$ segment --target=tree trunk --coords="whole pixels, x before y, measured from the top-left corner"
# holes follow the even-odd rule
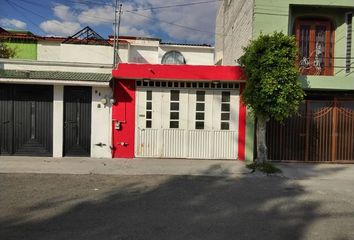
[[[257,137],[257,157],[256,162],[259,163],[263,163],[267,161],[267,155],[266,136],[266,126],[267,118],[263,117],[259,117],[257,120],[257,127],[256,131]]]

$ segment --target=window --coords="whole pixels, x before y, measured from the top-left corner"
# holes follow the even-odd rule
[[[230,128],[230,92],[222,92],[221,107],[221,124],[220,129],[223,130],[229,130]]]
[[[146,128],[152,128],[152,91],[146,91]]]
[[[162,59],[161,63],[164,64],[185,64],[186,62],[183,56],[180,52],[176,51],[170,51],[166,53],[165,54]]]
[[[179,105],[180,95],[180,91],[176,90],[171,90],[170,95],[170,128],[179,128]]]
[[[205,91],[197,91],[196,94],[196,114],[195,129],[204,129],[205,111]]]
[[[333,71],[334,37],[334,33],[332,25],[330,21],[326,20],[298,19],[295,24],[295,32],[297,43],[299,50],[299,60],[298,64],[302,75],[333,75]]]

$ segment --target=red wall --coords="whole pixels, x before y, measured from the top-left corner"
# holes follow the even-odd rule
[[[112,136],[113,150],[112,152],[113,158],[134,158],[134,147],[135,125],[135,80],[121,80],[115,79],[114,94],[116,102],[113,107],[112,114],[112,126],[113,132]],[[120,131],[115,129],[115,124],[117,121],[121,123]]]
[[[142,64],[120,63],[112,72],[113,77],[119,79],[140,79],[165,80],[175,80],[212,81],[216,80],[223,81],[245,81],[241,67],[237,66],[229,66],[185,65],[174,65],[152,64]]]
[[[246,84],[242,83],[240,85],[240,92],[239,119],[239,127],[238,146],[238,160],[245,160],[245,153],[246,133],[246,107],[243,103],[241,97],[245,85]]]

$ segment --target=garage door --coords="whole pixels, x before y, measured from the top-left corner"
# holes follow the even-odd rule
[[[354,100],[308,100],[302,105],[298,114],[286,120],[281,124],[274,120],[270,120],[267,127],[267,139],[269,159],[276,160],[308,161],[311,162],[327,162],[354,161]]]
[[[40,156],[52,156],[52,144],[53,108],[52,104],[53,100],[53,90],[52,86],[24,85],[18,85],[0,84],[0,155],[17,155]]]
[[[136,135],[135,154],[138,157],[184,158],[219,159],[236,159],[237,155],[238,123],[239,95],[238,84],[218,84],[214,85],[209,83],[159,82],[148,83],[149,86],[142,86],[147,84],[138,82],[137,91]]]

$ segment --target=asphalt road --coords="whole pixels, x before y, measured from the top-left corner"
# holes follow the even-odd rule
[[[0,174],[0,240],[16,239],[37,240],[62,240],[119,239],[123,240],[150,239],[201,239],[205,240],[214,239],[273,239],[321,239],[354,240],[354,184],[351,180],[341,179],[290,179],[283,177],[255,177],[233,178],[190,176],[121,176],[85,175],[25,174]]]

